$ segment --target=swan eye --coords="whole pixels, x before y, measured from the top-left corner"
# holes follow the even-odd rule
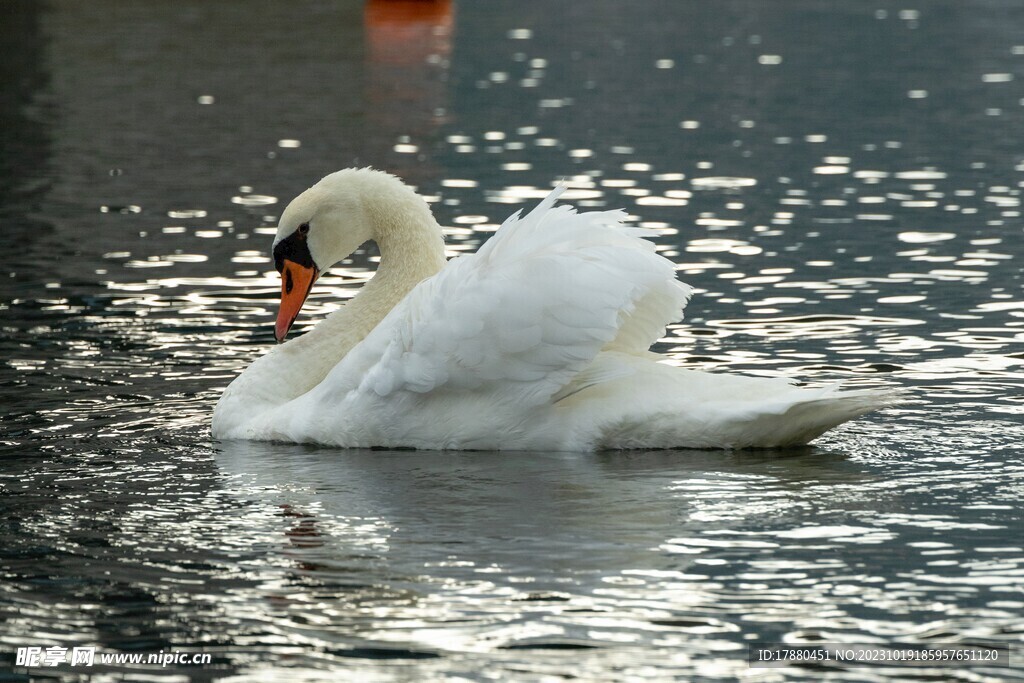
[[[286,237],[276,244],[273,249],[273,257],[277,271],[282,272],[286,260],[307,268],[316,268],[308,243],[309,223],[303,223],[290,235]]]

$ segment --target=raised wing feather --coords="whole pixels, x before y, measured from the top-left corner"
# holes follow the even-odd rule
[[[653,244],[641,238],[642,231],[622,226],[623,212],[577,213],[570,208],[553,206],[561,190],[556,190],[526,217],[512,216],[477,253],[453,259],[441,272],[419,284],[333,371],[325,382],[333,391],[375,394],[382,397],[403,391],[419,394],[482,390],[493,384],[505,400],[525,407],[549,401],[604,349],[643,350],[663,334],[666,324],[679,318],[691,289],[676,280],[673,263],[656,254]]]

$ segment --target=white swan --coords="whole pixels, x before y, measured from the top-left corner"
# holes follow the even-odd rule
[[[738,376],[675,368],[648,349],[681,314],[692,290],[676,279],[673,263],[657,254],[642,230],[622,226],[622,211],[580,213],[556,204],[558,189],[523,218],[513,214],[477,252],[445,262],[442,233],[424,200],[395,177],[373,169],[347,169],[329,175],[292,201],[282,215],[274,245],[275,264],[284,281],[275,337],[282,342],[319,273],[348,256],[368,239],[376,242],[382,255],[377,273],[352,300],[304,335],[274,348],[229,384],[214,411],[212,431],[217,438],[310,442],[347,447],[411,447],[427,449],[587,450],[688,447],[769,447],[805,444],[828,429],[890,402],[885,393],[798,388],[785,379]]]

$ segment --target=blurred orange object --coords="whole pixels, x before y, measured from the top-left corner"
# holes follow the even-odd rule
[[[364,18],[370,60],[377,63],[410,64],[420,63],[429,55],[447,56],[451,49],[451,32],[453,24],[453,3],[449,0],[366,0]]]

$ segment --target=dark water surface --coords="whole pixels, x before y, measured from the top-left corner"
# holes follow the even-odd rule
[[[1024,4],[1000,1],[860,2],[415,2],[59,2],[4,4],[0,110],[0,220],[6,257],[0,275],[0,680],[29,678],[13,661],[17,646],[95,646],[107,652],[203,651],[214,655],[207,667],[114,666],[34,669],[38,678],[296,680],[666,679],[999,680],[1024,678],[1024,377],[1021,188],[1024,183]],[[290,198],[329,171],[369,163],[402,175],[430,199],[453,254],[476,248],[510,212],[537,201],[559,177],[570,179],[569,201],[580,207],[625,207],[699,292],[658,349],[689,367],[909,388],[909,402],[835,430],[805,450],[780,452],[458,453],[359,451],[215,442],[208,433],[210,411],[225,384],[270,344],[279,283],[266,254],[277,217]],[[1013,667],[748,669],[747,644],[771,642],[998,643],[1012,648]],[[300,322],[311,326],[370,277],[377,252],[370,247],[323,278]]]

